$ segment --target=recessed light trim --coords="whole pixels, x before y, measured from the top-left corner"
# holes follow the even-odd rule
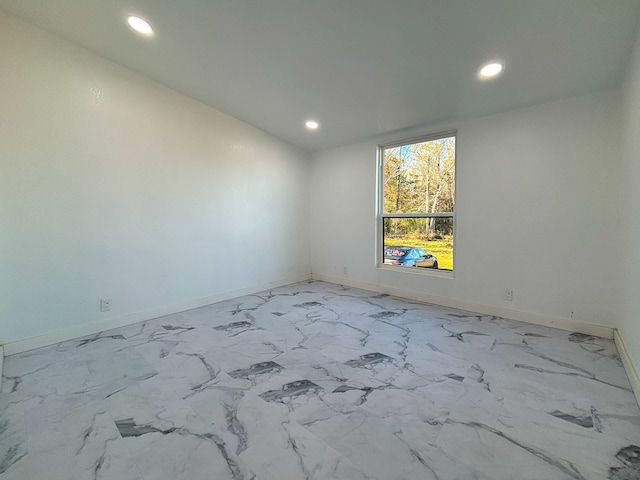
[[[145,20],[137,16],[132,16],[127,17],[127,22],[130,27],[137,32],[143,35],[149,36],[153,34],[153,29],[149,23]]]
[[[500,74],[501,74],[504,69],[504,65],[499,62],[493,62],[486,64],[479,69],[478,76],[482,79],[487,79],[494,78]]]
[[[318,129],[319,125],[320,124],[316,121],[312,120],[309,120],[305,122],[305,124],[306,128],[310,130],[314,130]]]

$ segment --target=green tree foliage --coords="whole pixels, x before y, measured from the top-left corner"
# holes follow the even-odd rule
[[[435,140],[384,149],[384,213],[440,213],[453,212],[455,203],[455,136]],[[450,218],[431,218],[428,222],[424,219],[404,218],[385,223],[385,235],[403,235],[411,233],[420,233],[425,236],[452,234],[452,223]]]

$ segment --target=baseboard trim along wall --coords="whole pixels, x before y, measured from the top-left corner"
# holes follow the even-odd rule
[[[241,289],[212,295],[186,302],[84,324],[39,336],[16,341],[0,346],[0,389],[2,384],[3,359],[5,355],[11,355],[81,337],[192,309],[282,286],[313,279],[395,296],[487,315],[493,315],[534,324],[608,338],[614,339],[637,400],[640,406],[640,375],[629,354],[618,329],[576,321],[568,319],[542,316],[525,312],[495,307],[409,291],[319,274],[306,274]]]
[[[0,346],[6,356],[109,330],[168,315],[196,308],[278,287],[311,279],[328,282],[395,296],[487,315],[492,315],[539,325],[608,338],[614,338],[614,328],[587,323],[565,318],[551,317],[515,310],[507,309],[404,290],[319,274],[306,274],[241,289],[212,295],[186,302],[88,323],[34,337],[11,342]],[[627,354],[627,362],[632,365]]]
[[[618,329],[614,329],[614,340],[630,382],[638,404],[640,407],[640,374],[629,353],[625,343]]]
[[[4,348],[4,355],[7,356],[77,338],[98,333],[103,331],[126,326],[140,322],[193,309],[231,299],[286,285],[309,280],[312,276],[309,274],[297,276],[222,293],[216,294],[182,303],[165,306],[148,310],[79,325],[65,329],[48,333],[44,335],[15,341],[3,345],[0,349]]]
[[[313,273],[312,279],[329,282],[409,299],[486,315],[491,315],[524,322],[539,325],[611,339],[613,338],[613,328],[560,317],[552,317],[526,312],[463,301],[451,298],[436,296],[389,287],[337,277]]]

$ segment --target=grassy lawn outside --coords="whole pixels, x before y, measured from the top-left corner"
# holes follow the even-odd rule
[[[437,257],[440,270],[453,270],[453,236],[447,236],[440,240],[426,240],[417,236],[411,235],[407,235],[394,238],[389,237],[385,238],[385,247],[394,246],[405,246],[418,247]]]

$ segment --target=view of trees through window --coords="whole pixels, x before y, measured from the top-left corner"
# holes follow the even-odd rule
[[[385,264],[433,268],[434,262],[398,258],[398,250],[393,251],[388,247],[414,247],[420,250],[408,252],[413,256],[426,254],[436,256],[438,269],[453,270],[453,240],[455,196],[455,135],[451,134],[438,138],[397,146],[382,148],[383,170],[382,180],[383,198],[382,224],[383,234],[383,255]]]

